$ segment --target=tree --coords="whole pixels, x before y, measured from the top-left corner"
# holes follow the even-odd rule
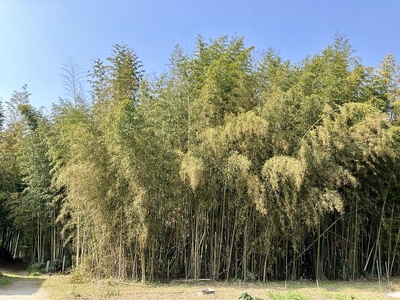
[[[71,56],[62,66],[61,70],[64,72],[61,75],[62,80],[65,91],[69,101],[72,101],[76,105],[82,103],[84,100],[83,82],[84,74],[83,70]]]
[[[23,234],[19,238],[23,245],[32,247],[31,257],[39,262],[43,262],[47,259],[61,258],[61,251],[55,226],[55,221],[58,211],[53,199],[55,192],[52,186],[52,177],[50,171],[50,163],[47,156],[46,134],[48,130],[48,122],[41,113],[28,104],[18,106],[23,117],[22,130],[17,142],[17,163],[21,176],[22,189],[20,198],[17,203],[12,203],[12,214],[15,226]]]
[[[296,64],[282,59],[276,52],[269,50],[259,60],[255,60],[252,47],[246,47],[243,38],[227,36],[207,41],[199,36],[194,52],[186,53],[177,45],[171,57],[169,70],[153,79],[145,75],[136,53],[125,45],[115,45],[109,58],[95,61],[89,74],[92,102],[73,101],[79,94],[74,86],[75,63],[66,64],[67,88],[70,98],[53,106],[51,117],[47,117],[29,105],[29,94],[26,87],[12,97],[0,138],[0,206],[1,244],[11,250],[16,250],[19,232],[22,243],[33,249],[39,260],[50,255],[56,258],[62,251],[73,258],[75,268],[97,277],[130,278],[144,282],[160,279],[193,278],[256,280],[287,280],[301,277],[352,280],[368,274],[393,276],[400,272],[398,203],[400,129],[398,123],[399,68],[391,55],[377,68],[364,67],[345,38],[338,34],[326,48]]]
[[[18,235],[18,231],[12,217],[12,203],[18,202],[21,196],[22,187],[20,174],[17,162],[17,149],[18,139],[22,131],[22,116],[19,110],[19,106],[29,103],[29,93],[25,84],[20,91],[15,91],[9,101],[6,102],[4,125],[0,133],[0,146],[1,150],[0,163],[0,188],[1,208],[1,221],[2,227],[1,246],[6,249],[11,253],[16,253]]]
[[[2,131],[3,127],[4,120],[5,116],[3,109],[3,105],[1,97],[0,100],[0,131]]]

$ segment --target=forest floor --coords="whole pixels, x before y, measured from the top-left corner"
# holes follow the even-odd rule
[[[263,299],[288,300],[322,300],[327,299],[346,300],[361,299],[366,300],[393,299],[396,295],[400,299],[400,278],[393,279],[389,283],[376,280],[347,282],[331,281],[323,281],[319,283],[309,281],[253,283],[244,283],[239,281],[231,282],[221,282],[203,281],[197,282],[177,281],[169,283],[144,284],[129,282],[118,282],[113,280],[89,281],[77,283],[75,275],[56,275],[28,276],[21,267],[4,268],[0,266],[0,270],[4,276],[0,280],[0,299],[56,299],[80,299],[84,300],[101,299],[114,299],[118,300],[129,299],[163,299],[167,300],[190,299],[207,299],[236,300],[241,297],[245,300]],[[393,293],[392,298],[387,294]]]

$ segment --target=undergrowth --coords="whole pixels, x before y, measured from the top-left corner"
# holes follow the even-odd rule
[[[46,269],[46,267],[45,263],[35,262],[30,264],[27,271],[30,276],[39,276],[45,273]]]

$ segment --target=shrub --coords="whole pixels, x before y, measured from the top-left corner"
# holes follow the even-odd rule
[[[87,277],[85,273],[82,270],[78,269],[74,269],[70,274],[70,283],[74,284],[78,284],[83,283],[87,281]]]
[[[50,271],[53,272],[61,272],[62,270],[62,260],[58,259],[55,260],[50,263]]]
[[[29,266],[27,271],[30,276],[38,276],[44,273],[45,273],[45,269],[46,267],[45,263],[36,262],[32,262]]]
[[[262,300],[261,298],[255,297],[252,296],[247,293],[243,293],[239,298],[239,300]]]

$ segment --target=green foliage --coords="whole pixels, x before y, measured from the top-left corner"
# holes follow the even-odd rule
[[[252,296],[247,293],[243,293],[239,298],[239,300],[261,300],[261,298],[255,297]]]
[[[53,272],[61,272],[62,270],[62,260],[58,259],[51,261],[50,266],[50,271]]]
[[[170,69],[153,80],[143,73],[141,62],[134,51],[125,45],[115,45],[109,58],[94,61],[90,75],[92,103],[84,102],[79,83],[82,75],[73,60],[64,65],[66,87],[69,98],[52,107],[52,116],[47,116],[29,105],[29,95],[26,85],[7,102],[5,121],[0,136],[0,223],[7,249],[17,250],[17,243],[39,261],[51,260],[57,270],[61,262],[54,259],[67,253],[77,271],[73,275],[78,283],[87,273],[93,276],[140,280],[183,278],[241,279],[246,280],[297,279],[301,276],[336,279],[355,279],[362,271],[374,275],[377,264],[390,275],[399,274],[398,243],[399,239],[398,200],[400,133],[398,126],[399,68],[390,54],[378,68],[364,67],[345,37],[337,35],[330,46],[296,64],[282,59],[276,52],[269,50],[258,60],[254,58],[253,47],[246,47],[243,38],[225,36],[207,41],[199,36],[193,53],[185,53],[178,45],[171,56]],[[269,295],[275,299],[306,299],[295,293]]]
[[[29,266],[27,270],[28,274],[31,276],[40,276],[40,275],[45,273],[46,271],[46,264],[44,263],[36,262],[32,262]]]
[[[9,277],[5,276],[2,274],[0,274],[0,287],[4,287],[9,285],[13,282],[12,281]]]
[[[331,299],[344,300],[349,299],[354,300],[352,299],[357,299],[356,296],[352,295],[352,294],[349,296],[342,293],[337,293],[329,292],[331,293],[325,292],[327,293],[323,293],[324,297],[328,298],[326,299]]]
[[[286,295],[282,295],[282,293],[278,292],[268,292],[267,294],[269,298],[269,299],[282,300],[306,300],[310,299],[310,298],[303,296],[300,293],[296,292],[288,292],[284,294]]]
[[[5,116],[3,105],[2,99],[0,97],[0,132],[2,131],[3,127],[4,120]]]

